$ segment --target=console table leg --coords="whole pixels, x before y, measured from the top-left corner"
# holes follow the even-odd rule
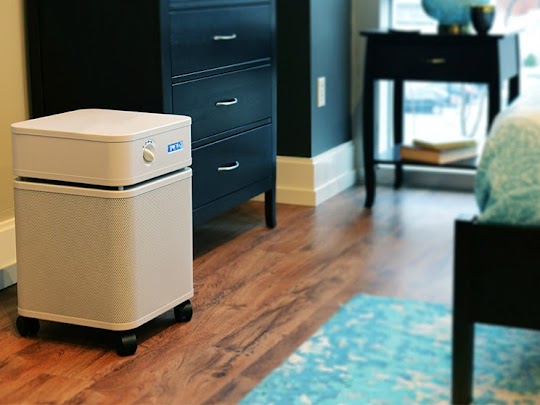
[[[500,84],[501,84],[499,80],[492,80],[488,85],[488,131],[491,127],[491,125],[499,112],[501,108],[501,88]]]
[[[396,190],[400,188],[402,184],[403,178],[403,165],[400,163],[396,163],[395,166],[394,188]]]
[[[375,198],[375,182],[376,184],[375,176],[375,172],[373,163],[369,164],[365,163],[365,182],[366,192],[365,205],[364,203],[365,208],[372,208]]]
[[[508,104],[512,103],[519,96],[520,92],[519,88],[520,86],[519,80],[519,76],[515,76],[510,79],[509,80],[509,89]]]
[[[375,199],[375,186],[376,182],[375,178],[374,157],[374,138],[375,134],[374,117],[374,98],[376,97],[374,80],[369,77],[370,66],[366,66],[366,70],[364,84],[363,107],[363,145],[364,167],[364,178],[366,190],[366,198],[364,206],[367,208],[371,208]]]
[[[403,143],[403,127],[404,123],[403,118],[404,80],[395,80],[393,88],[394,89],[393,120],[393,124],[394,146],[397,147]],[[394,189],[398,189],[402,186],[403,172],[403,166],[399,161],[395,165]]]

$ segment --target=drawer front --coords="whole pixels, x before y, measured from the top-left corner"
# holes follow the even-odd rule
[[[193,159],[192,167],[193,173],[193,207],[196,208],[236,191],[250,184],[268,177],[271,173],[272,163],[272,139],[271,126],[267,125],[250,131],[203,146],[192,151]]]
[[[171,13],[171,60],[173,77],[188,73],[241,63],[249,61],[271,57],[271,10],[268,4],[250,6],[214,8],[184,11]]]
[[[376,45],[372,48],[372,52],[368,57],[369,63],[376,71],[379,78],[400,78],[424,80],[469,81],[485,80],[485,62],[488,58],[488,50],[473,46],[461,44],[446,44],[442,46],[435,44],[397,44],[386,43]]]
[[[243,125],[270,117],[272,109],[271,76],[271,68],[267,66],[255,68],[219,75],[213,77],[190,81],[173,86],[173,110],[175,114],[187,115],[192,118],[192,141],[196,141],[211,135]]]

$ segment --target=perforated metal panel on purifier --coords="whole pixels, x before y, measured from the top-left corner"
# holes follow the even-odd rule
[[[125,191],[112,191],[15,181],[16,228],[18,261],[18,299],[19,313],[25,316],[116,330],[133,329],[193,296],[192,280],[191,199],[191,169],[185,170]]]
[[[118,331],[118,353],[124,355],[133,354],[138,346],[133,329],[171,309],[177,321],[191,320],[191,304],[189,300],[193,295],[191,170],[188,166],[191,162],[191,119],[185,116],[91,109],[74,111],[13,124],[12,129],[14,172],[18,177],[14,182],[18,288],[18,312],[17,327],[22,336],[38,332],[40,319]]]

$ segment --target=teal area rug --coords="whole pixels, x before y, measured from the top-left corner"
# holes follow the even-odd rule
[[[241,401],[242,405],[271,404],[448,404],[450,400],[451,348],[451,309],[446,305],[364,295],[358,295],[346,304],[314,335],[297,349],[284,363],[270,374]],[[540,333],[535,331],[477,324],[475,344],[474,404],[540,404]]]

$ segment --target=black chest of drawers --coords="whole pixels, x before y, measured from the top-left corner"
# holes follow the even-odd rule
[[[26,16],[28,44],[31,116],[36,117],[82,108],[99,108],[181,114],[192,116],[193,196],[193,223],[199,223],[261,193],[265,194],[266,223],[270,227],[275,226],[276,102],[275,35],[275,0],[80,0],[26,0]]]

